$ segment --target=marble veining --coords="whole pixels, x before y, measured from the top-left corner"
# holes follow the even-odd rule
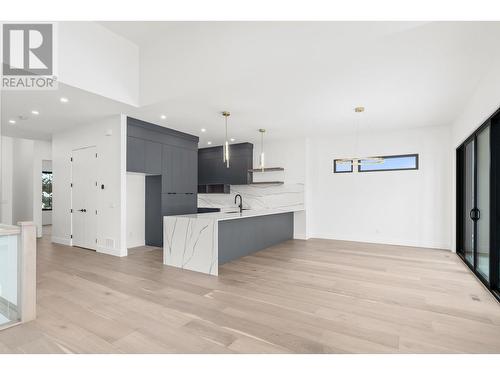
[[[198,207],[212,207],[221,208],[222,212],[171,216],[164,217],[164,264],[176,267],[218,276],[218,223],[222,220],[233,220],[256,216],[268,215],[286,212],[304,211],[304,184],[285,184],[281,185],[269,184],[262,185],[231,185],[231,194],[198,194]],[[241,213],[235,208],[234,197],[237,193],[243,197],[243,206],[246,210]]]
[[[300,210],[304,208],[304,184],[296,184],[290,184],[276,185],[272,184],[266,185],[231,185],[231,194],[198,194],[198,207],[212,207],[221,208],[222,212],[235,209],[234,196],[239,193],[243,198],[243,208],[254,210],[277,209],[285,209]]]
[[[168,216],[164,218],[164,264],[180,268],[216,275],[218,274],[218,266],[217,237],[217,220],[211,219],[197,219],[180,216]]]

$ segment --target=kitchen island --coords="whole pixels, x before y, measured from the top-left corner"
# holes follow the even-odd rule
[[[293,238],[294,234],[294,213],[303,210],[279,209],[267,209],[265,210],[248,210],[241,212],[221,212],[168,216],[164,216],[164,231],[163,264],[217,276],[219,265]]]

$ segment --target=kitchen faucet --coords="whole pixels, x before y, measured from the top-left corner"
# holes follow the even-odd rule
[[[236,194],[235,196],[234,203],[236,204],[238,196],[240,198],[240,202],[238,206],[241,214],[243,210],[242,197],[240,194]]]

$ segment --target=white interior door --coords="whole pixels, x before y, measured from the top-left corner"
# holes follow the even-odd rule
[[[97,203],[98,197],[97,174],[97,169],[96,146],[73,150],[72,157],[72,225],[73,245],[76,246],[97,250]]]

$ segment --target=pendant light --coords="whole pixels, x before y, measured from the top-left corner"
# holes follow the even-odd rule
[[[261,146],[260,163],[260,167],[263,172],[265,168],[265,162],[264,143],[264,135],[266,131],[265,129],[259,129],[259,131],[261,134]]]
[[[360,165],[366,165],[379,164],[384,162],[384,159],[379,157],[356,157],[352,158],[348,158],[336,160],[338,164],[347,164],[356,167]],[[355,152],[358,152],[359,142],[359,121],[356,121],[355,146]],[[354,110],[357,113],[364,113],[365,108],[361,106],[359,107],[355,107]]]
[[[226,165],[226,168],[229,168],[229,161],[230,157],[229,152],[228,130],[227,123],[228,117],[230,116],[230,112],[226,111],[225,111],[221,113],[225,118],[225,141],[223,149],[223,161]]]

